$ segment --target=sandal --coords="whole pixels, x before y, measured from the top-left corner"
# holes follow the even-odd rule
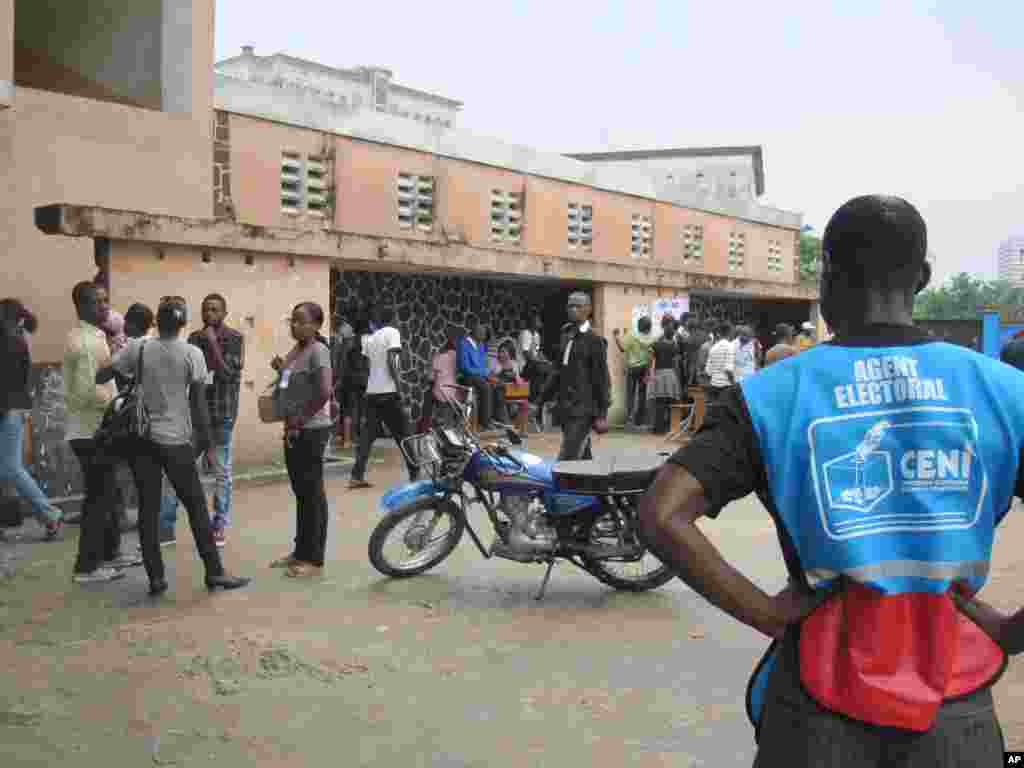
[[[288,568],[298,561],[295,559],[293,553],[288,555],[274,560],[270,563],[270,568]]]
[[[58,540],[63,529],[63,521],[59,519],[54,521],[46,523],[45,526],[44,541],[48,542]]]
[[[349,485],[349,490],[355,490],[368,489],[373,487],[372,484],[364,480],[350,480]]]
[[[286,576],[292,578],[299,578],[319,576],[322,572],[322,567],[310,563],[299,561],[294,561],[288,568],[285,573]]]

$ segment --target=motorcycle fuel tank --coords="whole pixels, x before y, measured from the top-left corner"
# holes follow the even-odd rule
[[[465,471],[465,479],[484,489],[508,494],[545,492],[553,490],[555,485],[552,473],[552,462],[518,450],[510,450],[508,457],[497,456],[480,453],[476,454]]]

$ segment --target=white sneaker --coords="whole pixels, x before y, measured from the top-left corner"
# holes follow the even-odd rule
[[[77,583],[87,583],[108,582],[124,578],[125,572],[106,566],[102,566],[89,573],[75,573],[72,580]]]
[[[116,569],[122,569],[142,565],[143,560],[140,553],[135,553],[131,554],[123,553],[113,560],[103,562],[104,567],[108,567]]]

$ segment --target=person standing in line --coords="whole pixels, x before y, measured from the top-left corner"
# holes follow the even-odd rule
[[[796,345],[795,330],[792,325],[785,323],[781,323],[776,326],[775,336],[778,342],[767,351],[765,365],[766,366],[792,356],[798,353]]]
[[[757,343],[752,330],[749,326],[744,325],[737,328],[737,337],[735,342],[734,363],[734,379],[736,383],[742,382],[746,378],[755,374],[758,369],[758,358]]]
[[[355,331],[348,319],[339,317],[335,322],[335,331],[332,338],[331,351],[332,372],[335,390],[334,395],[339,405],[340,417],[337,425],[336,434],[339,447],[344,448],[351,442],[351,421],[352,415],[349,410],[344,384],[347,373],[347,365],[350,352],[356,341]]]
[[[813,347],[817,343],[815,338],[816,330],[814,324],[808,321],[803,323],[797,340],[797,347],[799,352],[805,351]]]
[[[533,326],[523,329],[519,335],[517,349],[522,375],[530,385],[530,402],[535,402],[545,387],[552,370],[551,362],[546,359],[542,349],[544,322],[540,314],[536,314],[533,318]]]
[[[773,640],[748,685],[747,708],[758,745],[754,768],[926,768],[983,767],[1009,764],[991,690],[1012,656],[1024,652],[1024,609],[1008,615],[977,598],[991,572],[993,537],[1016,497],[1024,497],[1024,375],[982,355],[931,339],[913,324],[913,301],[931,279],[925,222],[910,202],[875,194],[847,201],[830,219],[822,242],[821,309],[836,338],[731,388],[699,434],[670,459],[638,506],[642,535],[654,554],[716,607]],[[756,492],[776,526],[789,583],[779,594],[767,594],[724,558],[703,532],[700,517],[716,519],[728,504]],[[877,468],[866,489],[882,487],[883,495],[865,495],[850,460]],[[881,398],[865,396],[864,371],[882,373]],[[934,457],[962,457],[964,463],[936,473]]]
[[[304,302],[297,305],[292,312],[291,331],[296,344],[285,358],[276,357],[271,364],[279,373],[277,391],[285,421],[285,460],[293,492],[296,498],[296,533],[292,553],[274,561],[270,567],[286,568],[286,576],[296,578],[315,576],[322,573],[325,557],[329,512],[324,483],[323,466],[324,454],[334,426],[331,418],[330,403],[333,386],[330,352],[327,339],[320,332],[324,322],[324,311],[316,302]]]
[[[709,380],[706,369],[709,355],[712,347],[716,341],[715,333],[717,329],[717,324],[712,321],[707,321],[704,326],[703,331],[703,340],[698,350],[695,358],[694,373],[694,383],[707,388]]]
[[[457,387],[457,362],[456,339],[452,336],[448,336],[445,345],[435,353],[432,359],[432,381],[430,394],[426,399],[427,407],[423,413],[428,424],[433,422],[438,413],[445,424],[449,423],[454,415],[448,403],[450,399],[459,399],[459,391]]]
[[[168,296],[161,300],[156,317],[158,337],[133,339],[114,359],[97,371],[95,380],[98,385],[113,378],[115,371],[125,375],[137,371],[142,358],[141,397],[149,415],[149,435],[138,439],[133,465],[136,484],[140,493],[140,520],[139,531],[144,563],[150,583],[149,594],[157,597],[168,589],[158,536],[162,475],[166,474],[177,496],[185,505],[197,549],[205,567],[205,583],[208,589],[237,589],[250,583],[248,578],[226,574],[212,534],[207,503],[195,462],[211,445],[208,405],[205,392],[207,372],[202,352],[181,338],[181,332],[188,323],[188,305],[181,296]]]
[[[121,553],[120,521],[117,513],[118,493],[115,458],[103,455],[96,443],[95,436],[106,410],[116,393],[112,382],[97,384],[96,373],[112,361],[105,334],[99,327],[100,311],[96,285],[89,280],[75,285],[72,296],[78,318],[77,326],[68,334],[62,365],[66,410],[65,437],[80,463],[85,483],[85,498],[82,503],[81,526],[73,578],[76,583],[106,582],[123,577],[122,568],[141,564],[139,557]]]
[[[653,415],[652,433],[659,435],[668,434],[670,426],[670,407],[672,403],[681,399],[682,395],[677,364],[678,354],[678,346],[675,334],[675,322],[670,316],[663,324],[663,336],[652,346],[651,379],[648,396],[654,405]]]
[[[204,298],[202,305],[203,329],[189,334],[188,343],[202,350],[208,373],[206,391],[211,423],[212,446],[206,454],[215,476],[216,485],[213,500],[212,532],[217,546],[224,547],[226,540],[225,530],[232,524],[233,476],[233,432],[238,414],[242,373],[245,362],[245,338],[240,332],[226,325],[224,321],[228,313],[226,300],[221,294],[213,293]]]
[[[607,414],[610,403],[610,377],[607,361],[607,347],[604,339],[593,333],[591,324],[592,304],[588,293],[574,292],[568,298],[568,314],[571,322],[564,328],[562,351],[558,367],[541,398],[541,404],[556,396],[563,436],[558,461],[592,458],[590,433],[604,434],[608,431]]]
[[[336,380],[340,377],[341,403],[343,414],[343,441],[358,450],[359,438],[365,419],[365,400],[370,370],[369,361],[363,352],[361,339],[369,334],[369,320],[365,311],[352,309],[351,316],[352,338],[343,340],[341,352],[345,357],[340,374],[336,373]]]
[[[2,369],[0,373],[0,481],[13,483],[17,494],[29,504],[36,519],[44,529],[44,540],[49,541],[57,539],[63,527],[61,510],[52,504],[23,464],[25,416],[32,408],[29,380],[32,365],[28,336],[37,329],[37,319],[19,300],[7,298],[0,301],[0,344],[2,348]]]
[[[1001,350],[1000,357],[1001,361],[1018,369],[1024,371],[1024,333],[1018,332],[1011,339]]]
[[[627,380],[626,404],[627,410],[626,425],[643,426],[647,421],[647,389],[652,357],[652,347],[658,339],[652,335],[652,322],[650,317],[644,315],[637,322],[638,334],[629,333],[622,339],[618,328],[613,329],[613,338],[619,350],[625,357]]]
[[[409,435],[409,427],[402,401],[400,370],[399,362],[402,348],[401,333],[392,324],[394,320],[394,310],[389,307],[375,308],[371,329],[372,333],[362,339],[363,354],[369,359],[369,376],[366,392],[364,425],[360,436],[359,447],[349,486],[352,491],[373,487],[366,479],[366,471],[372,446],[376,439],[380,423],[385,424],[400,449],[402,441]],[[404,452],[411,481],[418,479],[420,469],[410,462]]]
[[[709,404],[716,403],[721,393],[728,387],[735,383],[735,347],[732,337],[733,330],[730,323],[723,321],[718,327],[718,339],[711,347],[708,353],[705,371],[708,378],[708,395]]]

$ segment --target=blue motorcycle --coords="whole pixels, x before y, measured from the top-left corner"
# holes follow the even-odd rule
[[[639,536],[637,504],[666,458],[667,452],[630,452],[588,461],[551,462],[521,450],[522,438],[510,427],[502,425],[503,438],[485,444],[470,428],[471,396],[466,388],[452,386],[438,406],[449,415],[428,432],[405,439],[401,447],[406,456],[427,477],[389,490],[380,501],[384,516],[369,538],[369,558],[375,569],[390,577],[407,577],[426,572],[446,559],[456,549],[466,530],[484,558],[499,557],[520,562],[548,565],[536,600],[543,598],[555,560],[564,559],[616,589],[638,592],[658,588],[673,578],[673,573],[649,552]],[[488,548],[469,521],[469,511],[482,506],[494,530],[494,540]]]

